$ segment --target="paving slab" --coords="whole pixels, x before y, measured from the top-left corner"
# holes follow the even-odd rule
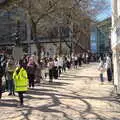
[[[120,120],[120,99],[118,95],[117,97],[113,94],[114,92],[114,88],[113,84],[108,82],[107,78],[105,73],[104,76],[105,81],[102,85],[99,79],[99,72],[97,69],[98,63],[91,63],[87,65],[84,65],[81,67],[77,69],[73,69],[66,72],[62,74],[62,75],[58,80],[54,80],[54,82],[50,84],[47,80],[42,81],[41,85],[37,85],[34,89],[29,90],[25,95],[25,99],[24,100],[25,106],[21,108],[17,108],[18,99],[17,94],[16,92],[16,96],[7,96],[8,93],[4,93],[2,99],[0,103],[0,120]]]

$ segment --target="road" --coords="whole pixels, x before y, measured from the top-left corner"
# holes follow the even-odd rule
[[[106,75],[105,76],[105,81],[103,85],[100,83],[99,78],[99,73],[97,70],[97,63],[92,63],[88,65],[83,65],[83,66],[77,69],[73,69],[68,71],[62,75],[59,79],[60,80],[55,80],[53,84],[52,82],[51,84],[46,81],[42,81],[42,83],[29,91],[25,96],[25,107],[21,108],[19,108],[16,106],[18,102],[18,97],[16,96],[7,96],[7,93],[4,94],[2,100],[0,104],[0,120],[91,120],[112,120],[116,119],[120,120],[120,99],[117,95],[116,97],[113,93],[114,89],[112,83],[107,82]]]

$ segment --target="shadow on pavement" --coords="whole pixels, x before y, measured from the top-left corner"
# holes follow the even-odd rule
[[[7,99],[3,100],[0,100],[0,106],[3,107],[16,107],[16,105],[18,101],[15,99]]]
[[[42,92],[37,89],[38,92],[37,93],[39,95],[45,95],[50,97],[52,101],[52,103],[51,104],[47,104],[35,107],[34,107],[27,105],[26,105],[24,109],[28,110],[27,111],[26,115],[25,113],[24,115],[25,119],[29,120],[29,115],[33,112],[31,111],[36,110],[48,113],[48,112],[51,113],[62,113],[65,118],[69,120],[75,120],[70,118],[72,117],[68,116],[68,114],[62,110],[55,109],[52,107],[56,107],[62,105],[63,105],[63,102],[62,104],[61,99],[77,99],[84,103],[86,105],[86,109],[82,111],[77,110],[74,108],[74,111],[80,112],[79,113],[82,119],[86,118],[86,113],[91,114],[97,117],[95,118],[101,120],[105,120],[107,119],[103,117],[96,113],[92,110],[92,106],[87,100],[91,99],[95,100],[106,101],[117,103],[120,103],[120,101],[116,99],[111,97],[112,96],[104,97],[97,97],[81,96],[79,95],[74,93],[74,95],[68,95],[56,93],[52,93],[52,90],[51,93],[45,93],[43,90]],[[69,106],[64,104],[64,105],[65,105],[67,109],[69,109],[73,110],[73,109],[69,104]],[[34,90],[31,92],[34,92],[29,94],[36,94],[36,92]],[[35,98],[31,96],[31,98],[28,97],[27,99],[33,99]],[[22,112],[22,109],[21,110]]]
[[[96,113],[92,110],[92,106],[87,100],[91,99],[95,100],[106,101],[117,103],[120,103],[120,100],[114,98],[110,96],[106,97],[96,97],[82,96],[74,93],[73,95],[62,94],[55,90],[41,89],[32,89],[34,90],[30,90],[29,95],[39,95],[39,96],[43,95],[43,96],[45,95],[50,97],[52,101],[52,103],[44,104],[46,105],[41,105],[36,107],[27,105],[23,108],[19,109],[23,114],[24,118],[24,119],[29,120],[29,115],[31,115],[33,110],[37,110],[42,112],[51,113],[60,113],[64,115],[62,116],[68,120],[75,120],[71,118],[67,113],[62,110],[56,109],[52,107],[57,107],[63,105],[63,103],[62,104],[61,99],[73,99],[71,100],[77,99],[84,103],[86,105],[86,109],[85,109],[82,111],[80,111],[74,108],[69,105],[65,104],[67,105],[64,104],[65,107],[66,105],[66,108],[70,110],[70,109],[75,111],[79,112],[81,118],[84,119],[86,117],[86,113],[91,114],[95,116],[96,116],[97,119],[101,120],[105,120],[107,119],[103,117]],[[8,100],[1,100],[1,102],[0,106],[9,107],[16,107],[16,104],[13,104],[14,102],[17,103],[17,100],[13,99],[12,100],[6,99]],[[33,99],[34,101],[35,97],[33,96],[28,97],[30,96],[26,97],[27,100]],[[24,113],[23,113],[23,110],[25,110],[28,112]],[[41,98],[44,99],[49,99],[47,98]],[[57,92],[58,93],[53,93],[53,92]],[[49,93],[45,93],[47,92],[49,91]]]
[[[29,100],[33,100],[31,104],[33,105],[33,106],[29,105],[30,104],[24,105],[26,106],[20,109],[17,109],[17,111],[20,111],[25,120],[30,120],[30,116],[33,112],[35,110],[43,112],[46,114],[49,113],[58,113],[62,114],[65,119],[68,120],[76,120],[70,116],[69,115],[67,112],[62,109],[58,109],[55,107],[61,107],[61,105],[64,105],[66,110],[73,110],[78,113],[79,113],[80,119],[85,119],[86,117],[86,113],[94,115],[98,120],[106,120],[106,118],[94,112],[93,109],[92,104],[87,100],[94,100],[105,101],[111,103],[115,103],[119,104],[120,102],[120,100],[115,98],[115,97],[110,96],[102,97],[87,96],[83,96],[78,94],[73,91],[70,92],[72,92],[71,94],[63,93],[59,90],[54,90],[54,88],[58,88],[67,87],[70,83],[65,82],[61,82],[61,79],[60,82],[46,83],[41,83],[40,87],[49,87],[47,88],[39,88],[31,89],[31,90],[27,92],[27,96],[25,97],[29,102]],[[76,100],[76,99],[85,104],[85,109],[83,110],[78,109],[71,107],[71,105],[61,103],[63,99]],[[1,100],[0,106],[7,107],[17,107],[15,106],[17,105],[12,103],[17,103],[17,100],[15,99],[11,99],[13,100],[6,99],[8,100]],[[67,76],[67,79],[68,81],[70,77],[72,81],[72,78],[86,78],[90,80],[97,79],[98,79],[98,76],[93,77],[91,76],[83,76],[73,75],[69,74],[71,75]],[[43,105],[38,105],[37,108],[35,104],[34,106],[34,103],[35,98],[37,100],[46,100],[48,99],[52,101]],[[26,112],[25,113],[22,111],[26,110]],[[64,77],[64,80],[66,80],[66,77]],[[50,98],[48,98],[44,97],[46,96]]]
[[[91,76],[82,76],[74,75],[70,75],[65,78],[86,78],[90,80],[100,79],[99,78],[99,76],[93,76],[95,77]]]

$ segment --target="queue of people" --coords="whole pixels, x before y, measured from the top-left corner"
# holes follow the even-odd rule
[[[47,61],[48,72],[49,78],[49,82],[53,82],[53,79],[57,79],[61,76],[62,72],[65,72],[68,68],[68,71],[71,67],[76,68],[78,67],[76,66],[81,66],[82,60],[83,59],[78,56],[74,56],[70,57],[63,56],[61,57],[49,58]],[[46,71],[45,73],[45,79],[46,77]]]
[[[0,100],[2,96],[3,91],[4,93],[3,81],[2,83],[3,79],[2,81],[3,75],[6,80],[6,88],[8,92],[8,94],[9,96],[14,95],[15,97],[15,92],[17,92],[20,100],[20,106],[24,105],[23,104],[23,93],[27,91],[29,87],[30,88],[32,87],[34,88],[35,73],[36,71],[37,64],[36,64],[33,56],[25,56],[18,61],[15,61],[13,57],[12,56],[6,57],[5,54],[1,54],[0,59]]]
[[[63,72],[72,68],[72,69],[76,69],[82,65],[83,63],[88,64],[89,64],[90,58],[89,60],[89,56],[85,56],[85,54],[74,55],[70,56],[62,56],[48,57],[44,58],[39,61],[35,55],[31,55],[31,56],[26,55],[19,60],[19,63],[18,61],[16,62],[12,56],[8,58],[3,54],[0,57],[0,98],[1,100],[3,90],[2,87],[2,78],[4,75],[7,80],[8,95],[10,96],[13,95],[15,96],[15,92],[17,92],[19,97],[20,104],[18,105],[22,106],[24,105],[23,94],[30,89],[35,87],[35,83],[39,81],[40,82],[38,79],[44,78],[44,79],[48,78],[49,82],[50,83],[54,82],[54,79],[58,79],[59,81],[59,78]],[[107,74],[109,83],[110,82],[112,81],[112,77],[111,60],[109,56],[107,56],[105,61],[101,59],[100,60],[99,66],[98,69],[100,72],[100,79],[102,83],[104,82],[104,78],[103,75],[106,70]],[[45,71],[43,76],[41,76],[41,74],[40,70],[41,70],[44,69]],[[39,75],[39,78],[38,77]]]

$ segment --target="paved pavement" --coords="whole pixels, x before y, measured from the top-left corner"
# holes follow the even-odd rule
[[[42,82],[41,85],[29,91],[25,96],[25,107],[21,108],[16,107],[18,100],[17,96],[13,97],[10,96],[8,97],[6,92],[3,96],[3,98],[0,104],[0,120],[108,120],[120,120],[120,98],[113,95],[113,92],[114,88],[111,82],[109,84],[105,78],[105,82],[102,86],[99,80],[99,73],[97,70],[97,64],[95,63],[91,63],[93,64],[86,65],[76,70],[72,70],[68,71],[62,75],[62,76],[59,80],[55,80],[55,82],[50,84],[46,81]]]

